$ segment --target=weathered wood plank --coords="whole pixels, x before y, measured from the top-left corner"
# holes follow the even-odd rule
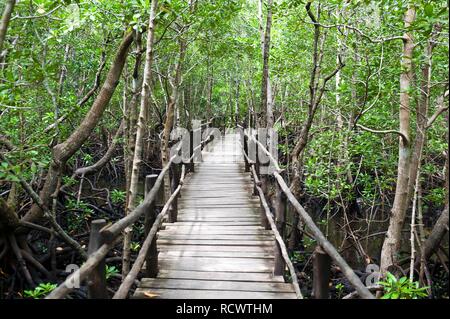
[[[174,223],[163,223],[162,225],[163,227],[168,226],[180,227],[181,226],[235,226],[259,226],[260,222],[250,221],[228,221],[223,220],[219,221],[189,221],[177,222],[174,226]]]
[[[161,245],[157,246],[159,251],[173,251],[177,250],[182,251],[235,251],[252,252],[273,253],[273,247],[267,246],[225,246],[227,245],[222,246],[206,245],[202,246],[190,245]]]
[[[256,252],[234,251],[201,251],[179,250],[164,250],[159,253],[159,257],[205,257],[228,258],[257,258],[272,259],[274,258],[274,254],[266,252]]]
[[[141,281],[140,288],[154,288],[177,289],[207,290],[222,290],[243,291],[266,292],[294,292],[292,285],[285,283],[271,283],[247,282],[225,281],[213,280],[215,281],[192,279],[177,279],[155,278],[145,278]]]
[[[160,268],[163,269],[189,270],[204,271],[218,271],[241,272],[266,272],[271,273],[273,269],[273,261],[263,260],[265,259],[235,258],[223,258],[201,257],[196,258],[182,257],[166,257],[164,258],[160,258]]]
[[[135,293],[133,298],[141,299],[140,298],[146,299],[153,298],[157,299],[161,298],[172,299],[296,299],[295,293],[265,292],[250,292],[246,291],[204,290],[173,289],[158,289],[154,288],[150,289],[142,288],[138,288]],[[150,293],[147,295],[144,293]]]
[[[284,281],[283,277],[279,276],[271,276],[273,275],[268,273],[230,272],[212,272],[190,271],[168,270],[161,270],[158,276],[160,278],[170,278],[187,279],[210,280],[244,281],[253,282],[279,282],[283,283]]]
[[[165,234],[159,234],[158,237],[160,239],[171,240],[169,239],[186,240],[233,240],[240,241],[238,240],[245,241],[258,241],[260,240],[265,241],[269,241],[274,239],[274,237],[270,235],[224,235],[202,234],[187,234],[167,233]]]
[[[195,246],[201,245],[230,246],[273,246],[273,240],[264,241],[260,240],[255,240],[251,241],[249,240],[245,241],[241,240],[215,240],[211,239],[205,240],[192,240],[170,239],[166,239],[162,238],[157,240],[157,244],[160,245],[197,245]]]

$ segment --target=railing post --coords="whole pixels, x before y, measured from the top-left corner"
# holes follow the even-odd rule
[[[157,192],[154,202],[155,203],[155,207],[161,208],[165,205],[164,198],[165,197],[164,192],[165,183],[164,182],[164,177],[161,182],[161,185]],[[163,170],[157,169],[152,169],[152,174],[147,176],[149,176],[155,175],[156,177],[152,184],[147,187],[151,187],[149,189],[145,189],[145,193],[144,196],[150,191],[154,184],[156,180],[156,179],[161,172]],[[147,183],[147,177],[145,182]]]
[[[312,294],[315,299],[329,299],[329,283],[330,277],[331,259],[329,255],[318,245],[315,249],[313,256],[313,289]]]
[[[195,172],[194,155],[193,157],[194,151],[194,127],[190,132],[190,152],[189,150],[190,157],[192,157],[188,166],[190,172]]]
[[[146,276],[152,278],[156,277],[158,272],[158,252],[157,250],[156,235],[149,248],[145,259],[146,261]],[[150,206],[146,212],[145,217],[144,228],[145,236],[147,236],[156,218],[155,200]],[[154,185],[158,176],[157,174],[146,175],[145,184],[145,195],[146,197]],[[163,185],[161,185],[160,189],[163,189]],[[159,195],[158,198],[162,198]]]
[[[88,299],[106,299],[108,298],[106,282],[106,266],[104,258],[93,271],[89,275],[87,280],[88,282]],[[91,228],[88,249],[88,254],[91,255],[104,243],[100,230],[107,224],[105,219],[98,219],[91,222]]]
[[[260,165],[258,153],[259,147],[257,143],[255,142],[254,141],[255,145],[255,160],[254,165],[256,173],[259,178],[260,175]],[[258,192],[256,187],[255,186],[253,195],[258,195]],[[255,139],[257,140],[257,133]]]
[[[268,191],[268,187],[269,177],[267,173],[270,165],[270,161],[265,155],[264,157],[266,158],[267,162],[262,163],[264,162],[259,161],[260,168],[258,173],[260,174],[261,185],[264,195],[267,195]],[[266,143],[267,138],[266,138],[260,143],[263,144],[267,149],[267,141]],[[265,174],[261,174],[261,169],[264,173]],[[261,154],[265,151],[261,150]],[[259,152],[257,155],[259,156]]]
[[[278,241],[275,241],[274,246],[274,266],[273,275],[276,276],[283,276],[286,266],[286,264],[282,255],[282,254]]]
[[[286,205],[287,199],[285,195],[277,181],[275,181],[276,188],[275,211],[275,221],[277,229],[280,234],[283,239],[284,237],[285,219],[286,209]],[[276,240],[274,250],[274,258],[275,262],[274,267],[274,275],[283,275],[286,265],[279,246],[278,242]]]
[[[246,136],[244,131],[243,138],[243,149],[246,156],[244,156],[245,166],[245,172],[249,172],[250,170],[249,162],[248,161],[247,156],[249,155],[248,150],[248,139],[247,134]]]
[[[276,193],[275,204],[275,222],[278,230],[283,239],[284,239],[285,226],[286,214],[287,202],[287,198],[280,186],[277,180],[275,180]],[[284,174],[281,173],[283,177]]]
[[[180,164],[173,164],[172,167],[171,189],[172,193],[173,193],[178,186],[179,185],[180,175]],[[175,197],[172,202],[169,209],[168,216],[168,223],[172,223],[177,221],[178,207],[178,201],[177,197]]]

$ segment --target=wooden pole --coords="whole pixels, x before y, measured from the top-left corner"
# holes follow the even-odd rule
[[[276,241],[275,240],[274,247],[274,266],[273,275],[276,276],[283,276],[286,268],[286,264],[282,255],[282,253],[278,242]],[[270,230],[270,225],[269,228]]]
[[[268,168],[270,164],[270,160],[266,157],[266,162],[262,162],[260,158],[258,161],[260,167],[258,171],[259,177],[260,175],[261,185],[261,189],[262,189],[265,196],[267,196],[268,190],[269,177],[268,172]],[[257,159],[260,156],[259,151],[261,151],[261,155],[263,153],[262,148],[258,146]],[[262,143],[265,148],[267,147],[267,143],[265,139]],[[261,174],[261,169],[263,172],[263,174]],[[256,138],[258,141],[258,136]]]
[[[284,239],[285,226],[286,214],[287,202],[287,198],[284,193],[279,184],[279,183],[275,182],[276,188],[276,192],[275,213],[275,220],[277,228],[280,234],[283,238]]]
[[[105,260],[104,257],[92,271],[87,278],[88,284],[88,299],[106,299],[108,298],[106,282],[106,267]],[[89,242],[88,249],[88,255],[91,256],[99,248],[103,245],[104,241],[100,232],[101,229],[107,224],[105,219],[98,219],[91,222],[91,229]]]
[[[243,140],[244,144],[243,145],[243,149],[245,153],[248,157],[248,138],[244,133],[243,136]],[[245,172],[249,172],[250,170],[249,164],[248,160],[246,156],[244,156],[245,166]]]
[[[154,238],[151,243],[148,251],[145,258],[146,263],[146,267],[145,272],[147,277],[152,278],[156,277],[158,272],[158,254],[157,247],[156,238]],[[145,214],[145,220],[144,224],[145,236],[147,236],[151,229],[154,223],[157,216],[156,215],[155,204],[151,204]],[[159,175],[153,174],[151,175],[147,175],[145,181],[145,196],[147,196],[154,185],[158,176]],[[163,187],[159,188],[163,190]]]
[[[285,218],[286,212],[286,203],[287,199],[278,183],[276,183],[276,190],[275,213],[275,221],[277,229],[283,239],[284,239]],[[277,242],[275,242],[274,253],[274,275],[277,276],[284,275],[286,265],[284,260],[279,246]]]
[[[259,178],[260,174],[260,164],[258,154],[259,147],[257,143],[255,143],[255,161],[254,166],[256,173],[256,174]],[[258,195],[258,191],[255,184],[253,195],[257,196]]]
[[[180,164],[173,164],[172,167],[171,189],[172,192],[178,187],[180,178]],[[178,207],[178,197],[175,197],[170,206],[168,216],[168,221],[169,223],[173,223],[177,221]]]
[[[161,182],[161,184],[158,190],[155,198],[155,206],[159,208],[163,207],[165,203],[164,200],[164,190],[165,186],[164,183],[164,179],[162,179]],[[152,174],[147,176],[157,175],[155,176],[158,176],[163,171],[159,170],[152,169]],[[146,195],[147,195],[153,187],[154,183],[154,181],[153,180],[153,184],[150,185],[148,191],[146,189],[145,194]]]
[[[189,154],[191,158],[190,162],[188,165],[189,171],[191,172],[195,172],[194,155],[193,157],[194,151],[194,132],[192,129],[190,132],[190,139]]]
[[[315,249],[313,256],[313,289],[312,294],[315,299],[329,299],[329,283],[330,279],[331,259],[329,255],[318,245]]]

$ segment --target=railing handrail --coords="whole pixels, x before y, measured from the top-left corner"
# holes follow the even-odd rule
[[[158,176],[153,186],[143,202],[127,215],[114,223],[106,226],[101,230],[102,239],[106,242],[90,255],[80,268],[67,277],[66,280],[53,290],[45,299],[59,299],[64,297],[75,288],[73,284],[75,280],[80,283],[85,280],[100,262],[105,258],[108,253],[117,243],[122,236],[122,231],[137,221],[155,201],[158,192],[163,183],[164,176],[168,171],[173,163],[177,155],[173,155]],[[114,299],[125,298],[142,265],[137,269],[136,263],[142,260],[141,252],[144,257],[160,225],[159,224],[163,219],[172,203],[179,193],[185,174],[185,167],[187,163],[182,163],[182,175],[178,186],[173,192],[158,215],[148,234],[140,251],[138,257],[135,261],[130,272],[124,280],[114,296]],[[188,162],[194,158],[196,149],[203,147],[212,140],[213,136],[211,132],[198,146],[194,148]],[[183,140],[181,140],[176,149],[177,153],[181,150]],[[207,126],[212,122],[207,122]],[[134,276],[131,280],[129,279]]]
[[[290,189],[280,174],[281,170],[279,164],[273,157],[263,144],[256,139],[255,136],[248,134],[248,129],[243,129],[243,126],[238,125],[242,130],[245,136],[247,136],[249,140],[256,142],[260,149],[264,151],[272,163],[275,167],[275,169],[272,173],[281,189],[305,223],[311,230],[313,235],[319,244],[323,249],[334,261],[341,269],[343,273],[362,298],[373,299],[374,297],[349,265],[330,242],[326,238],[303,207],[298,201],[292,193]],[[253,168],[254,162],[249,163]],[[246,159],[249,159],[248,154],[246,154]]]

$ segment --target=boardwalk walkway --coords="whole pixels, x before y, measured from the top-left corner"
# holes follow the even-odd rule
[[[272,276],[274,261],[274,237],[271,231],[260,226],[259,209],[259,201],[257,197],[252,196],[252,183],[249,173],[245,173],[243,158],[236,135],[226,135],[203,151],[203,163],[196,164],[195,173],[185,181],[178,204],[178,222],[163,224],[163,229],[159,231],[157,241],[159,252],[159,272],[157,278],[143,278],[133,298],[174,298],[185,299],[208,298],[232,299],[241,298],[255,299],[274,298],[296,298],[292,284],[284,282],[281,276]]]

